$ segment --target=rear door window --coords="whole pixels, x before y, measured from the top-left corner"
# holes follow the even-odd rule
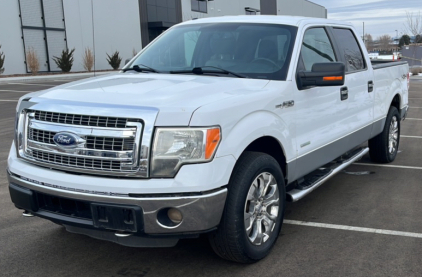
[[[351,72],[358,71],[366,69],[366,66],[361,49],[351,29],[334,28],[333,31],[335,39],[340,49],[340,54],[344,60],[346,67],[346,72]]]

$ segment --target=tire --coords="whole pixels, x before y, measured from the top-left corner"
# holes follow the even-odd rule
[[[283,174],[277,161],[267,154],[255,152],[245,152],[239,159],[235,167],[229,183],[226,203],[221,222],[217,230],[209,235],[209,240],[214,251],[222,258],[233,261],[243,263],[252,263],[261,260],[267,256],[275,244],[280,232],[285,210],[285,187]]]
[[[386,122],[383,130],[380,134],[373,138],[369,140],[369,152],[371,160],[375,162],[382,163],[388,163],[393,162],[397,154],[400,140],[400,116],[398,111],[396,107],[391,106],[387,115]]]

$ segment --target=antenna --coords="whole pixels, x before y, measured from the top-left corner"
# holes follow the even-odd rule
[[[93,44],[93,48],[94,64],[94,78],[96,75],[96,64],[95,59],[96,55],[95,54],[95,36],[94,21],[94,17],[93,4],[93,0],[91,0],[91,4],[92,20],[92,30]]]

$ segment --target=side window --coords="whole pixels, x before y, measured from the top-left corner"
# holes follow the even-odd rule
[[[326,32],[324,28],[313,28],[306,31],[304,37],[301,50],[301,60],[298,68],[303,69],[307,71],[311,71],[313,64],[316,63],[335,62],[336,59],[333,48]]]
[[[366,67],[362,52],[355,37],[353,33],[350,29],[346,29],[334,28],[333,31],[335,38],[339,45],[340,49],[340,55],[342,55],[346,64],[346,72],[351,72],[365,69]]]

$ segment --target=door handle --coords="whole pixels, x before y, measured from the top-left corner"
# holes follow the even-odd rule
[[[348,98],[348,88],[346,87],[344,87],[340,89],[341,102],[342,101],[347,100]]]
[[[368,90],[369,94],[371,91],[372,93],[374,89],[374,85],[373,81],[369,81],[368,84]]]

